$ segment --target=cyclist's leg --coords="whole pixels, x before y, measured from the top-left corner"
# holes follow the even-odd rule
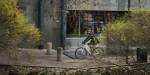
[[[88,54],[91,55],[91,47],[90,49],[89,45],[85,45],[83,46],[87,54],[86,55],[88,55]]]

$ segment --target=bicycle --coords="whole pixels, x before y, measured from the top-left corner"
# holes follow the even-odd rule
[[[84,58],[89,55],[92,56],[96,57],[99,56],[99,57],[103,56],[104,52],[103,48],[99,46],[98,47],[95,43],[96,37],[94,34],[89,34],[87,38],[82,42],[81,46],[76,49],[75,52],[75,57],[78,58]],[[86,43],[89,41],[90,41],[90,43]]]

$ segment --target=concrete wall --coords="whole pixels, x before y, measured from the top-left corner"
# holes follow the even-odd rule
[[[128,0],[65,0],[66,2],[66,9],[69,10],[100,10],[104,11],[102,10],[107,11],[127,11],[128,9]],[[133,9],[137,8],[136,9],[141,7],[142,8],[150,8],[150,0],[130,0],[131,2],[131,8]]]
[[[127,10],[127,0],[66,0],[67,6],[66,4],[66,9],[71,10],[103,10],[107,11],[110,10],[114,11],[119,10]]]
[[[38,0],[19,0],[19,3],[21,10],[22,8],[24,13],[27,17],[29,22],[33,23],[37,25],[38,23],[38,15],[37,17],[38,13],[38,8],[39,10],[38,5]]]
[[[46,45],[47,42],[52,42],[54,47],[55,48],[60,45],[60,26],[59,22],[60,18],[60,0],[24,0],[20,0],[19,4],[24,13],[27,17],[29,21],[30,22],[41,26],[39,26],[42,33],[42,44],[45,45]],[[38,2],[40,1],[40,3]]]
[[[59,19],[60,21],[60,9],[59,5],[60,5],[58,0],[42,0],[41,7],[41,29],[43,36],[42,34],[43,40],[42,38],[43,42],[42,43],[44,44],[49,41],[50,42],[52,42],[54,47],[55,48],[60,45],[60,26],[59,21],[60,23]]]
[[[150,9],[150,0],[131,0],[131,5],[132,9],[141,8],[143,8]]]

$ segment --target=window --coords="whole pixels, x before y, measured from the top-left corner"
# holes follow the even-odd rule
[[[84,22],[83,25],[81,25],[82,27],[81,27],[81,32],[82,34],[88,34],[89,32],[97,33],[100,32],[101,29],[104,22],[104,20],[103,19],[104,17],[102,15],[93,14],[93,13],[84,13],[83,17],[84,17],[83,21]],[[84,29],[83,28],[84,28]],[[82,30],[83,29],[83,30]]]
[[[90,32],[96,33],[95,34],[100,32],[103,26],[110,21],[118,18],[119,17],[123,16],[125,13],[126,12],[112,11],[114,12],[110,11],[79,11],[71,10],[67,15],[67,36],[84,36],[88,34]]]

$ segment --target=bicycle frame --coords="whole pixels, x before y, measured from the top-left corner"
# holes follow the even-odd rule
[[[88,44],[82,44],[81,47],[86,50],[89,55],[91,55],[91,49]]]

